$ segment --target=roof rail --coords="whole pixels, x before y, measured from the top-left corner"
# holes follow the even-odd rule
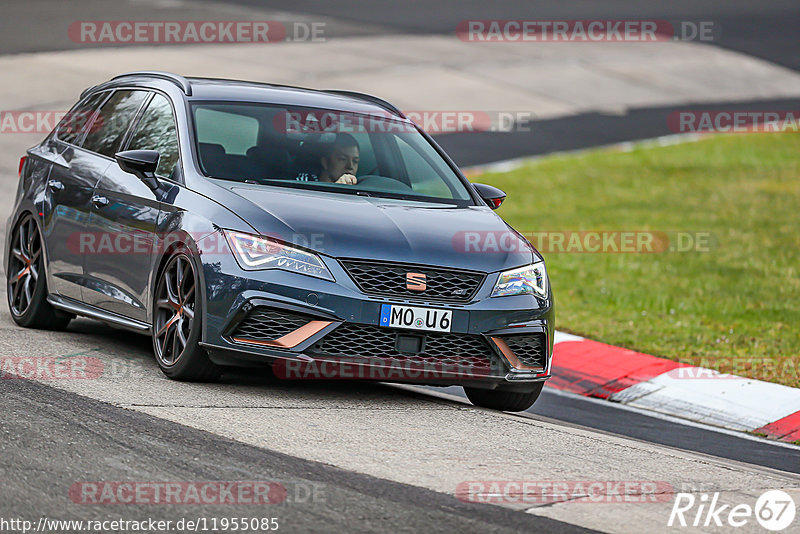
[[[156,71],[135,71],[118,75],[112,78],[113,81],[121,78],[138,76],[141,77],[148,77],[161,79],[169,81],[181,88],[186,96],[192,96],[192,90],[190,82],[182,76],[168,72]]]
[[[356,98],[370,102],[396,114],[405,119],[406,117],[403,112],[388,102],[378,97],[368,94],[344,90],[325,90],[323,92]]]

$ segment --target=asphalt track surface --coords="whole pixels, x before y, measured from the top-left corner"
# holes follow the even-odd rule
[[[672,135],[678,133],[668,128],[668,116],[675,111],[675,106],[631,109],[623,114],[608,114],[596,112],[531,122],[527,131],[519,131],[503,133],[492,132],[453,133],[436,137],[437,141],[460,166],[478,166],[484,163],[515,159],[523,155],[533,156],[556,152],[576,150],[599,146]],[[720,104],[684,105],[680,108],[682,112],[747,111],[770,111],[778,109],[800,109],[800,99],[770,99]]]
[[[2,460],[3,482],[0,518],[22,517],[37,522],[42,517],[63,520],[141,520],[147,518],[177,522],[180,518],[277,517],[281,532],[385,532],[392,531],[435,532],[537,532],[568,533],[585,531],[572,525],[495,506],[462,502],[454,497],[415,487],[386,481],[231,441],[225,438],[65,392],[35,382],[9,379],[4,381],[0,431],[4,440]],[[265,505],[117,504],[92,506],[81,502],[79,493],[67,501],[70,489],[75,483],[123,480],[152,481],[231,481],[276,482],[285,488],[285,501]]]
[[[713,39],[706,44],[749,54],[800,71],[800,41],[797,29],[800,25],[800,5],[794,0],[775,0],[755,2],[749,0],[715,1],[680,0],[669,2],[622,0],[614,2],[541,0],[500,0],[492,2],[452,0],[402,2],[383,0],[367,2],[344,0],[334,2],[314,0],[231,0],[224,3],[208,0],[132,0],[116,3],[94,0],[63,2],[59,0],[5,0],[0,25],[0,52],[5,54],[86,48],[94,45],[71,42],[65,30],[70,22],[85,20],[227,20],[239,12],[242,19],[270,17],[280,20],[324,21],[330,38],[372,34],[453,34],[459,21],[474,19],[606,19],[615,20],[648,19],[667,20],[677,27],[682,21],[714,23]],[[533,122],[528,131],[465,133],[438,136],[437,140],[460,166],[471,166],[548,153],[586,148],[671,134],[665,117],[676,108],[631,108],[622,114],[591,113]],[[799,109],[800,100],[773,99],[699,106],[681,106],[682,110],[752,110]]]
[[[268,2],[271,8],[297,12],[315,14],[382,27],[398,33],[453,33],[459,21],[475,19],[583,20],[588,19],[620,20],[652,19],[669,21],[675,26],[681,21],[712,21],[715,27],[712,44],[765,59],[800,71],[800,42],[797,29],[800,25],[800,6],[794,0],[769,0],[763,1],[741,0],[674,0],[668,1],[619,0],[612,2],[599,2],[595,0],[495,0],[488,2],[477,0],[438,0],[434,2],[399,2],[388,0],[369,1],[347,0],[334,2],[314,0],[279,0]],[[233,0],[240,5],[265,5],[258,0]]]
[[[410,1],[374,0],[367,2],[356,0],[228,0],[225,4],[321,17],[343,21],[334,35],[351,35],[367,33],[413,33],[452,34],[460,21],[474,19],[596,19],[619,20],[652,19],[668,21],[672,23],[710,21],[715,28],[712,44],[765,59],[800,71],[800,41],[797,37],[800,24],[800,8],[795,0],[678,0],[668,1],[617,0],[613,2],[598,2],[594,0],[492,0],[462,0]],[[4,0],[4,21],[0,22],[0,53],[30,52],[84,47],[62,39],[64,20],[151,20],[160,13],[174,16],[163,20],[179,20],[178,13],[190,21],[209,13],[222,2],[214,0],[144,0],[112,3],[101,0],[66,2],[58,0]]]

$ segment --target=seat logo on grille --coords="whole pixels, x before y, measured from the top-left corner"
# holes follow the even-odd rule
[[[426,275],[422,273],[414,273],[410,272],[406,274],[406,289],[413,291],[425,291],[427,286],[426,285]]]

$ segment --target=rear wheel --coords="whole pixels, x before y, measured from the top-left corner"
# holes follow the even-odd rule
[[[12,319],[19,325],[24,327],[57,330],[64,330],[73,316],[55,309],[47,301],[47,289],[43,266],[43,243],[37,224],[32,215],[27,214],[22,217],[14,228],[14,232],[10,245],[7,278],[7,296]]]
[[[532,389],[526,392],[506,391],[500,389],[490,390],[476,388],[464,387],[464,390],[468,398],[474,405],[497,410],[514,412],[527,410],[534,404],[540,395],[545,382],[539,382],[534,385]]]
[[[153,341],[156,360],[166,376],[175,380],[194,381],[208,381],[217,379],[220,374],[220,367],[211,362],[207,354],[199,345],[203,309],[195,266],[187,250],[182,249],[175,252],[169,259],[160,274],[155,295],[153,321]]]

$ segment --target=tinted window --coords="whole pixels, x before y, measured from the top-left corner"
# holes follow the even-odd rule
[[[224,112],[211,109],[201,108],[196,112],[196,118],[198,125],[198,131],[202,136],[197,139],[201,143],[219,144],[224,148],[226,153],[231,154],[245,155],[249,149],[257,144],[259,129],[258,119],[241,114]]]
[[[94,120],[91,125],[82,146],[87,149],[112,158],[117,151],[122,138],[127,131],[132,120],[147,95],[146,91],[133,91],[123,90],[116,91],[95,116]]]
[[[156,150],[161,154],[156,174],[167,178],[171,177],[179,158],[178,141],[173,112],[168,99],[157,93],[149,104],[137,126],[128,146],[127,150]]]
[[[419,151],[411,145],[404,139],[398,137],[397,142],[401,157],[403,161],[413,189],[420,193],[436,197],[446,197],[449,193],[448,188],[435,172],[424,155],[426,150],[432,150],[428,144],[423,145],[423,150]]]
[[[109,92],[102,92],[94,95],[74,106],[64,117],[60,122],[56,129],[56,137],[61,140],[68,143],[75,144],[79,141],[87,124],[92,117],[95,110],[108,96]]]
[[[313,108],[290,108],[278,105],[216,102],[192,104],[192,113],[200,167],[205,176],[262,185],[324,190],[332,192],[447,203],[466,206],[473,203],[468,191],[458,175],[411,122],[400,119],[389,113],[368,115],[336,110]]]

